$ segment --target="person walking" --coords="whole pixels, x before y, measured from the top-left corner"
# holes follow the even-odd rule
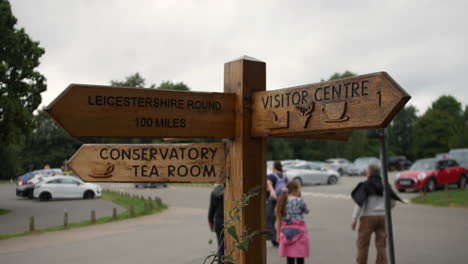
[[[274,247],[278,247],[277,236],[275,226],[275,208],[279,197],[282,191],[286,188],[287,178],[283,173],[282,165],[280,161],[274,161],[273,166],[273,173],[267,175],[267,189],[269,196],[267,200],[266,214],[267,222],[267,240],[270,240]]]
[[[302,198],[299,184],[293,180],[287,184],[287,189],[283,191],[276,207],[276,212],[278,232],[279,250],[279,256],[287,258],[287,264],[304,264],[304,258],[309,257],[309,242],[307,226],[304,220],[304,214],[310,213],[305,202]]]
[[[218,263],[223,263],[224,249],[224,234],[223,230],[224,220],[224,194],[225,186],[222,184],[220,184],[215,186],[215,187],[211,193],[210,198],[210,203],[208,213],[208,219],[209,227],[211,231],[216,233],[217,240],[218,244],[218,250],[217,255]]]
[[[351,193],[352,198],[356,204],[353,211],[351,228],[354,232],[359,218],[360,224],[359,223],[358,235],[356,243],[357,249],[357,254],[356,263],[361,264],[366,264],[368,259],[368,252],[372,233],[375,233],[375,246],[377,251],[376,260],[376,264],[387,264],[386,243],[385,208],[385,200],[383,194],[383,184],[380,175],[380,166],[376,164],[370,164],[367,170],[367,180],[358,184]],[[395,206],[396,201],[402,202],[401,198],[390,188],[391,208]]]

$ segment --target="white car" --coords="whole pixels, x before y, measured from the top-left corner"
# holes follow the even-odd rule
[[[330,159],[326,160],[327,165],[326,163],[325,167],[330,169],[335,170],[341,175],[343,175],[343,174],[351,164],[351,163],[349,160],[341,158],[337,158],[335,159]]]
[[[42,201],[46,201],[51,199],[62,198],[75,198],[92,199],[95,197],[101,197],[102,193],[102,187],[96,184],[90,183],[86,183],[74,177],[68,176],[57,176],[53,177],[46,178],[39,182],[35,184],[34,191],[34,198],[38,198]]]
[[[320,165],[312,162],[307,162],[296,166],[285,169],[285,174],[288,178],[288,180],[292,180],[297,182],[301,185],[308,184],[335,184],[339,181],[340,175],[337,171],[321,167]]]

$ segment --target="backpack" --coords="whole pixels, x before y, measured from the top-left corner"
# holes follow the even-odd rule
[[[283,174],[281,178],[277,173],[273,173],[273,174],[277,179],[276,184],[274,190],[275,188],[275,194],[276,192],[278,199],[285,188],[286,190],[286,176],[284,175]]]

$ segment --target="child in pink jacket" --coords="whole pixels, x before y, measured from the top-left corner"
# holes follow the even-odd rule
[[[309,241],[307,227],[303,216],[309,212],[305,203],[301,196],[300,187],[296,181],[292,181],[287,184],[287,189],[284,190],[276,207],[276,212],[279,247],[279,256],[287,258],[287,264],[304,264],[304,258],[309,257]]]

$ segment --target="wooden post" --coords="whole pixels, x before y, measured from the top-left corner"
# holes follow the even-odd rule
[[[64,213],[64,217],[63,222],[64,220],[63,224],[66,229],[68,226],[68,213],[66,210]]]
[[[94,208],[91,212],[91,219],[90,220],[92,224],[95,224],[96,222],[96,216]]]
[[[135,209],[133,205],[131,205],[130,208],[130,217],[134,218],[136,216],[135,213]]]
[[[113,212],[112,217],[115,221],[117,218],[117,209],[115,208],[113,208]]]
[[[35,220],[34,216],[32,216],[30,217],[29,226],[29,231],[31,232],[35,231]]]
[[[259,188],[259,194],[250,200],[248,206],[244,207],[240,216],[241,221],[235,225],[238,233],[246,227],[249,232],[265,230],[266,219],[265,215],[266,205],[265,197],[266,187],[266,140],[261,138],[252,138],[251,134],[252,114],[252,92],[266,91],[266,67],[264,62],[245,56],[236,60],[224,64],[224,93],[235,93],[235,137],[227,141],[227,174],[224,204],[225,218],[228,217],[230,210],[234,207],[233,200],[239,200],[243,194],[255,188]],[[266,264],[266,243],[263,235],[257,235],[250,243],[246,254],[236,248],[233,256],[237,264]],[[225,234],[227,254],[232,249],[234,240],[229,234]]]

